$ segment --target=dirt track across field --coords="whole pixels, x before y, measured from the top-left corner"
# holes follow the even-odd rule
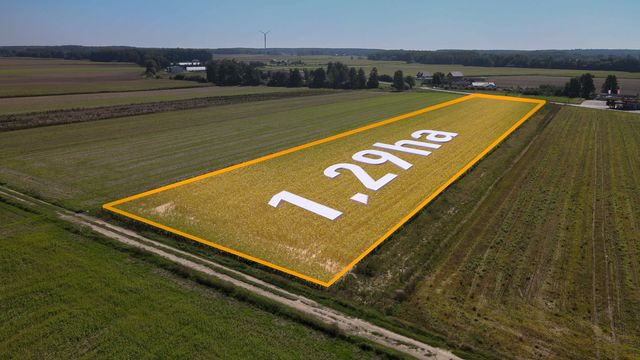
[[[4,187],[0,185],[0,196],[34,206],[55,211],[62,220],[89,228],[93,231],[114,240],[127,245],[153,254],[188,268],[219,279],[251,292],[259,295],[313,317],[327,324],[335,325],[347,334],[367,339],[381,345],[410,355],[420,359],[461,359],[447,350],[434,347],[388,330],[358,318],[352,317],[320,304],[313,300],[290,292],[251,276],[197,256],[147,238],[134,231],[114,225],[99,219],[83,214],[77,214],[56,206]]]

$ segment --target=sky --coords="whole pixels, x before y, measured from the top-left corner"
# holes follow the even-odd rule
[[[263,0],[216,1],[212,0],[145,1],[139,0],[17,0],[4,0],[0,14],[0,46],[17,45],[121,45],[147,47],[216,48],[233,47],[263,47],[260,30],[270,30],[267,47],[334,47],[397,49],[513,49],[640,48],[640,0],[605,1],[541,0],[534,1],[512,0],[457,1],[379,0],[360,1],[350,0],[297,1]]]

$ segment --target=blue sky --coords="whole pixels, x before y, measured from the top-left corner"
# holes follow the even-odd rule
[[[399,49],[549,49],[594,48],[640,48],[640,1],[633,0],[609,1],[540,0],[536,1],[441,1],[377,1],[353,1],[341,0],[305,1],[254,0],[228,1],[199,0],[171,1],[112,0],[108,1],[78,0],[4,0],[0,17],[0,45],[123,45],[157,47],[262,47],[262,36],[258,30],[271,30],[268,47],[345,47]]]

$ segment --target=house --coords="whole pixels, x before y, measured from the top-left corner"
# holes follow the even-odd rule
[[[173,74],[178,74],[182,73],[186,71],[185,67],[176,65],[172,65],[168,67],[167,66],[166,70],[168,73]]]
[[[433,73],[425,71],[421,71],[416,74],[416,79],[424,82],[431,81],[433,78]]]
[[[177,65],[182,66],[200,66],[202,65],[200,61],[196,59],[195,59],[190,62],[178,62]],[[175,65],[177,64],[173,64],[171,65]]]
[[[459,71],[452,71],[447,74],[447,78],[450,80],[462,80],[464,77],[463,73]]]
[[[271,59],[270,62],[271,65],[282,66],[284,66],[289,65],[289,61],[286,59],[279,60],[277,59]]]
[[[202,71],[206,71],[206,67],[204,66],[186,66],[185,69],[187,72]]]

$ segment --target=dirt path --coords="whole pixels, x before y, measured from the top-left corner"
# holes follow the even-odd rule
[[[95,232],[127,245],[146,251],[196,271],[209,275],[287,306],[314,317],[328,324],[335,325],[347,334],[364,338],[384,346],[410,355],[420,359],[461,359],[449,351],[431,346],[388,330],[358,318],[352,317],[320,304],[310,299],[290,292],[251,276],[197,256],[147,238],[135,232],[87,215],[74,213],[56,206],[0,186],[0,196],[5,197],[35,206],[42,207],[55,211],[61,219],[90,228]]]

